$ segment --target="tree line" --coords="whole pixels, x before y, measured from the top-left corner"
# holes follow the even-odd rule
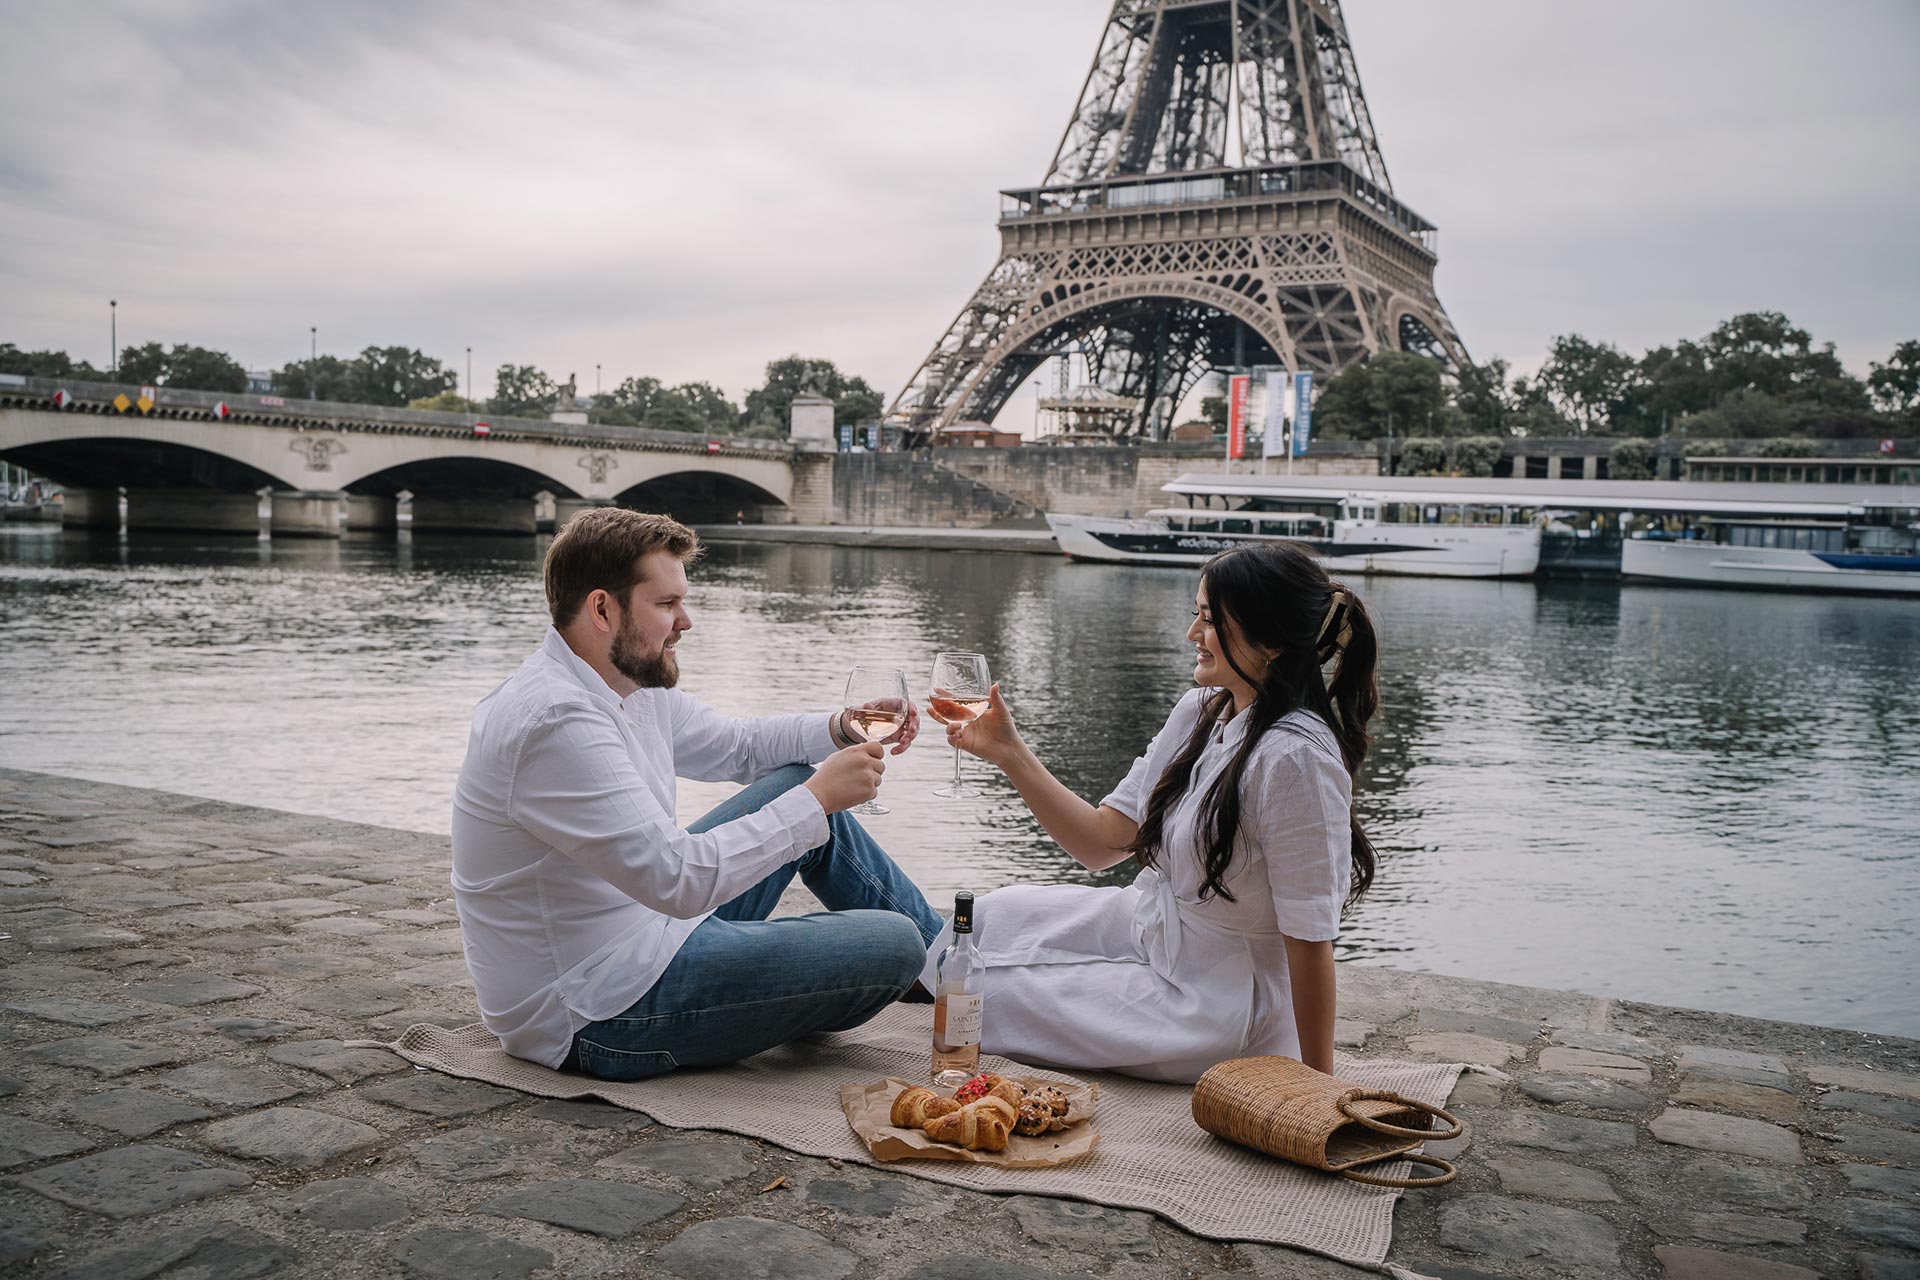
[[[693,382],[670,386],[651,376],[628,377],[610,392],[587,398],[590,422],[692,433],[785,437],[791,400],[806,391],[833,399],[836,426],[875,421],[882,415],[883,396],[861,377],[842,373],[830,360],[794,355],[769,362],[762,382],[737,405],[709,382]],[[458,376],[450,366],[413,348],[369,346],[352,359],[327,354],[286,364],[270,373],[273,393],[290,398],[383,406],[541,418],[560,405],[561,385],[536,366],[503,364],[496,370],[494,395],[483,402],[458,395]],[[25,351],[11,343],[0,343],[0,373],[171,387],[237,395],[250,389],[248,370],[226,353],[193,345],[150,343],[123,348],[118,370],[100,370],[61,351]]]
[[[1506,360],[1493,358],[1448,380],[1434,361],[1408,353],[1385,352],[1339,373],[1321,388],[1314,404],[1314,434],[1342,439],[1487,437],[1754,438],[1849,439],[1920,431],[1920,341],[1901,342],[1885,363],[1873,363],[1865,380],[1842,367],[1830,342],[1819,346],[1778,311],[1736,314],[1701,338],[1653,348],[1638,357],[1575,333],[1554,338],[1545,362],[1533,376],[1510,377]]]

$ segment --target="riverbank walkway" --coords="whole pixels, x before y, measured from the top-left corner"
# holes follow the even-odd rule
[[[1062,554],[1050,529],[1004,528],[969,529],[911,526],[816,525],[753,524],[749,525],[705,524],[694,527],[703,542],[746,542],[926,550],[956,550],[982,552],[1002,552],[1058,556]]]
[[[449,892],[445,838],[25,772],[0,771],[0,1275],[111,1279],[296,1277],[676,1277],[693,1280],[1042,1280],[1072,1276],[1354,1280],[1372,1273],[1285,1249],[1201,1240],[1148,1215],[1042,1197],[994,1197],[712,1132],[670,1129],[607,1106],[546,1101],[417,1070],[385,1051],[346,1047],[344,1040],[393,1038],[416,1021],[458,1026],[474,1019]],[[1920,1276],[1920,1045],[1912,1041],[1343,964],[1341,1041],[1354,1053],[1492,1064],[1512,1078],[1464,1075],[1452,1103],[1472,1124],[1454,1186],[1411,1193],[1400,1205],[1390,1263],[1445,1280],[1552,1277],[1574,1280],[1895,1280]]]

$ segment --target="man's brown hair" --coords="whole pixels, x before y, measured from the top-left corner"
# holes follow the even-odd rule
[[[626,606],[632,589],[641,579],[640,560],[656,551],[665,551],[690,564],[701,552],[695,532],[668,516],[612,507],[587,510],[570,521],[554,539],[545,558],[544,573],[547,598],[554,625],[562,628],[573,620],[594,590],[606,590]]]

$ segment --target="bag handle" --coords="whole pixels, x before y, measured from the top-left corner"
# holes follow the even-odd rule
[[[1439,1174],[1426,1177],[1393,1178],[1365,1173],[1352,1169],[1339,1171],[1343,1178],[1368,1185],[1392,1188],[1420,1188],[1440,1186],[1452,1181],[1458,1175],[1455,1166],[1441,1158],[1420,1153],[1404,1153],[1385,1158],[1404,1160],[1437,1168],[1443,1171]]]
[[[1371,1090],[1353,1089],[1342,1095],[1337,1103],[1338,1109],[1351,1120],[1367,1128],[1390,1136],[1440,1141],[1458,1138],[1464,1133],[1464,1125],[1458,1118],[1442,1108],[1407,1098],[1391,1090]],[[1381,1101],[1428,1114],[1444,1122],[1450,1129],[1444,1132],[1428,1129],[1414,1129],[1395,1125],[1355,1113],[1348,1104],[1358,1101]]]

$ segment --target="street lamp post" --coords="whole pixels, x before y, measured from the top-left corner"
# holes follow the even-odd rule
[[[470,345],[465,348],[466,354],[466,380],[464,396],[471,406],[472,400],[472,349]]]
[[[310,326],[309,397],[310,401],[317,400],[317,326]]]
[[[595,393],[596,399],[601,395],[601,365],[597,362],[595,366],[596,374]]]
[[[117,382],[118,364],[117,325],[117,299],[110,299],[110,369]]]

